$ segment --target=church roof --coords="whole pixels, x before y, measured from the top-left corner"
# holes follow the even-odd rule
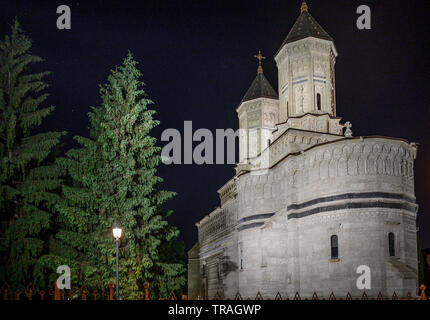
[[[286,44],[310,37],[333,41],[333,39],[320,25],[312,16],[308,11],[308,8],[305,2],[303,2],[300,15],[293,26],[288,35],[282,44],[281,48]]]
[[[260,74],[259,72],[242,100],[242,103],[248,101],[260,98],[265,98],[278,99],[278,95],[271,85],[262,72]]]

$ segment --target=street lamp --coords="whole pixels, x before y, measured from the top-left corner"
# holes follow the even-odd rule
[[[120,240],[122,234],[122,230],[119,224],[117,223],[115,223],[113,227],[113,237],[115,238],[116,242],[116,296],[117,300],[120,300],[119,291],[119,238]]]

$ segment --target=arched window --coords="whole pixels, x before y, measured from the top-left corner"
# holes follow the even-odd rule
[[[388,235],[389,249],[389,255],[392,257],[396,256],[395,255],[395,237],[394,233],[390,232]]]
[[[321,111],[322,107],[321,106],[321,95],[319,92],[317,95],[317,110],[320,111]]]
[[[331,239],[331,259],[338,259],[338,236],[336,235],[332,235],[330,241]]]

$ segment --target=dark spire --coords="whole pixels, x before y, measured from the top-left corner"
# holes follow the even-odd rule
[[[301,7],[301,12],[299,16],[287,37],[282,44],[281,48],[286,44],[300,40],[309,37],[313,37],[321,39],[333,41],[332,37],[327,33],[311,15],[309,12],[308,6],[304,0]]]
[[[253,56],[259,60],[259,65],[257,71],[257,75],[244,97],[241,103],[248,101],[260,98],[265,98],[278,99],[278,95],[266,78],[263,73],[263,69],[261,63],[261,61],[266,58],[262,56],[261,51],[258,52],[260,54]]]

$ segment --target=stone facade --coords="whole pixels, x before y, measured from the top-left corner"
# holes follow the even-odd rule
[[[417,153],[417,145],[401,139],[384,137],[352,137],[343,134],[343,126],[336,114],[334,64],[337,53],[332,41],[311,36],[292,42],[286,42],[275,57],[279,71],[279,100],[263,97],[241,103],[238,109],[240,132],[240,155],[235,177],[219,190],[221,206],[197,223],[199,241],[189,252],[189,297],[212,298],[217,293],[226,298],[233,299],[238,291],[245,297],[255,297],[258,291],[266,298],[273,299],[278,291],[284,297],[293,297],[297,291],[304,297],[311,297],[314,292],[326,297],[332,292],[343,295],[349,292],[354,296],[361,296],[363,292],[357,288],[357,266],[366,265],[371,269],[371,289],[365,293],[376,296],[379,292],[390,297],[394,291],[399,295],[415,294],[417,287],[416,201],[414,187],[414,163]],[[299,18],[306,22],[309,14],[303,12]]]

